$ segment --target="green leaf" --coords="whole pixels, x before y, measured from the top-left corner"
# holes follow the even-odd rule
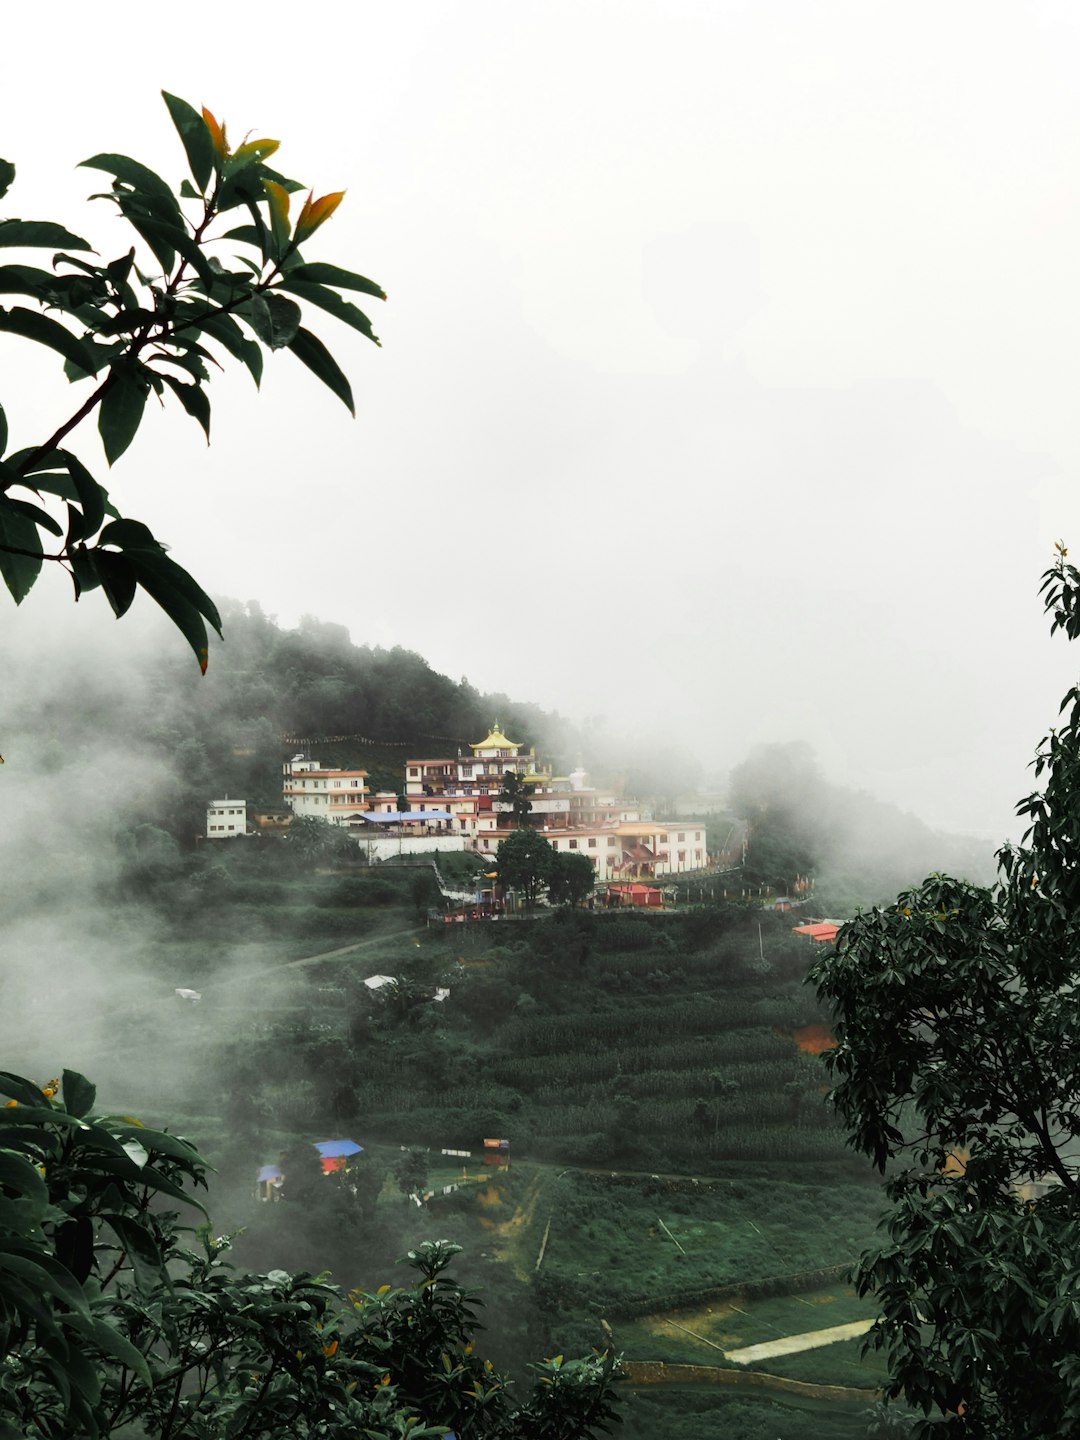
[[[118,191],[114,196],[124,216],[141,237],[145,240],[164,272],[168,273],[174,267],[176,240],[183,235],[182,222],[174,223],[171,217],[163,218],[148,213],[141,197],[132,197],[130,192]]]
[[[200,113],[187,102],[163,90],[162,96],[185,149],[192,175],[199,189],[200,194],[204,194],[213,170],[214,149],[209,130]]]
[[[79,1072],[64,1069],[62,1077],[62,1096],[65,1107],[70,1114],[83,1118],[92,1110],[96,1097],[96,1087]]]
[[[265,295],[257,294],[252,297],[247,313],[248,318],[259,339],[271,349],[277,349],[289,347],[300,330],[301,310],[297,303],[275,294]]]
[[[387,298],[381,287],[371,280],[327,263],[315,262],[296,265],[289,272],[290,278],[362,292],[383,300]]]
[[[14,1099],[21,1104],[35,1106],[45,1105],[47,1099],[40,1088],[25,1078],[10,1072],[0,1071],[0,1093]]]
[[[189,1167],[206,1168],[207,1163],[193,1147],[178,1137],[149,1127],[127,1127],[115,1126],[115,1133],[122,1138],[126,1136],[136,1136],[153,1154],[161,1154],[177,1160]]]
[[[295,280],[295,272],[290,272],[283,281],[281,287],[326,311],[363,334],[377,345],[382,344],[374,332],[368,317],[354,305],[343,300],[335,291],[316,284]]]
[[[166,1279],[161,1254],[152,1234],[141,1224],[126,1215],[106,1213],[101,1216],[114,1231],[133,1268],[139,1288],[151,1289]]]
[[[64,1267],[47,1255],[41,1252],[17,1253],[17,1242],[0,1241],[0,1269],[6,1270],[27,1282],[39,1293],[45,1291],[64,1302],[72,1310],[89,1318],[89,1310],[86,1297],[81,1287]]]
[[[11,264],[0,266],[0,293],[29,295],[45,301],[49,291],[56,291],[56,277],[50,272],[37,267]]]
[[[1,1150],[0,1155],[0,1184],[7,1189],[13,1190],[32,1202],[42,1214],[49,1198],[47,1187],[36,1167],[25,1157],[12,1150]]]
[[[88,1321],[78,1316],[64,1316],[64,1323],[109,1356],[130,1370],[146,1385],[152,1385],[152,1378],[145,1357],[113,1324],[102,1318],[94,1316]]]
[[[94,478],[78,458],[69,452],[61,452],[64,457],[69,474],[75,486],[78,499],[84,515],[87,535],[92,535],[100,528],[106,513],[115,514],[113,507],[109,504],[107,492]]]
[[[84,342],[84,363],[75,363],[70,359],[65,361],[64,374],[72,384],[97,374],[110,363],[124,349],[124,342],[119,341],[108,344],[101,344],[91,340]]]
[[[125,556],[114,551],[96,550],[95,562],[102,589],[117,618],[122,617],[130,607],[135,595],[137,584],[134,570]]]
[[[52,516],[38,506],[8,494],[5,498],[5,502],[12,512],[20,515],[31,522],[34,526],[39,527],[58,537],[63,535],[63,529]]]
[[[14,164],[6,160],[0,159],[0,198],[4,197],[14,180],[16,172]]]
[[[19,335],[24,338],[36,341],[53,349],[87,373],[93,373],[95,362],[93,354],[86,344],[57,322],[48,317],[22,307],[13,307],[7,311],[0,307],[0,331]]]
[[[241,358],[252,376],[257,389],[260,385],[263,372],[263,354],[260,346],[254,341],[245,338],[243,342],[242,354]]]
[[[21,604],[37,580],[43,562],[40,538],[34,523],[14,509],[10,500],[0,496],[0,573],[16,604]],[[13,550],[28,553],[12,553]]]
[[[172,588],[190,605],[209,622],[217,634],[221,637],[221,619],[216,605],[190,574],[169,557],[156,543],[153,549],[125,547],[126,552],[138,567],[140,584],[149,589],[145,577],[150,574],[156,577],[158,584]]]
[[[222,239],[231,239],[260,248],[265,235],[265,225],[261,232],[255,225],[243,225],[235,227],[223,235]]]
[[[103,396],[99,409],[98,427],[110,467],[121,456],[131,443],[139,427],[149,391],[147,383],[118,362],[112,368],[111,372],[115,379]]]
[[[208,641],[204,616],[220,636],[221,624],[217,608],[189,574],[166,556],[162,549],[125,548],[125,554],[135,572],[138,582],[166,613],[188,641],[204,674],[208,663]],[[114,527],[109,525],[102,535],[102,540]]]
[[[163,372],[161,378],[174,392],[187,413],[198,421],[203,428],[208,444],[210,437],[210,400],[200,384],[186,384],[174,376]]]
[[[76,602],[84,592],[91,591],[99,587],[101,582],[93,552],[89,551],[85,546],[80,544],[69,551],[69,557],[72,567]]]
[[[5,413],[2,405],[0,405],[0,457],[4,454],[8,441],[8,427]]]
[[[134,548],[160,550],[160,545],[150,530],[143,522],[127,519],[119,518],[104,528],[99,539],[99,545],[111,544],[121,549]]]
[[[326,348],[317,337],[301,327],[288,347],[347,407],[355,417],[355,410],[352,393],[348,380]]]
[[[68,231],[61,225],[46,221],[28,221],[13,218],[0,221],[0,246],[19,246],[49,248],[65,247],[93,253],[92,248],[86,241]]]
[[[136,192],[163,202],[180,219],[179,206],[170,186],[156,173],[127,156],[111,153],[101,153],[80,163],[80,168],[93,168],[111,175],[117,180],[133,187]]]

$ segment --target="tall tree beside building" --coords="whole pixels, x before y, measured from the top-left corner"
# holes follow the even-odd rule
[[[503,804],[509,804],[512,810],[514,825],[520,829],[528,824],[528,817],[532,810],[532,802],[530,797],[531,787],[516,773],[508,770],[504,772],[502,788],[498,797]]]
[[[576,906],[582,904],[595,889],[596,872],[592,863],[587,856],[578,852],[555,853],[549,885],[549,897],[554,904]]]
[[[555,852],[549,842],[534,830],[527,828],[516,830],[499,843],[496,861],[500,885],[521,892],[526,909],[534,908],[540,895],[551,879],[555,862]]]

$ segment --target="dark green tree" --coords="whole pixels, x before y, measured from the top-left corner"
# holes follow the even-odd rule
[[[831,1099],[850,1131],[850,1142],[884,1172],[889,1211],[881,1244],[861,1258],[855,1275],[860,1292],[875,1294],[882,1315],[868,1342],[887,1357],[890,1397],[903,1396],[925,1414],[913,1433],[925,1437],[942,1433],[1007,1440],[1080,1434],[1080,1009],[1076,969],[1080,948],[1080,688],[1064,696],[1061,725],[1042,742],[1034,767],[1044,787],[1017,807],[1030,824],[1022,844],[999,852],[999,880],[986,888],[935,875],[885,908],[862,914],[841,930],[836,946],[811,976],[818,992],[832,1006],[838,1047],[825,1055],[835,1081]],[[1043,590],[1053,629],[1080,635],[1080,576],[1060,546],[1057,562],[1044,577]]]
[[[298,816],[292,820],[285,835],[291,851],[307,860],[358,859],[357,843],[340,827],[318,817]]]
[[[552,875],[556,853],[548,841],[534,830],[523,828],[515,831],[499,843],[496,859],[499,881],[502,886],[521,891],[526,910],[534,908],[541,892],[547,885]]]
[[[587,856],[578,852],[557,852],[554,857],[551,875],[549,879],[549,899],[555,904],[575,907],[583,903],[594,890],[596,881],[596,870]]]
[[[423,1193],[427,1186],[429,1165],[427,1151],[417,1148],[410,1148],[403,1152],[394,1167],[394,1177],[402,1194],[408,1197]]]
[[[499,801],[510,806],[515,826],[521,828],[528,824],[528,817],[532,810],[531,792],[533,787],[527,785],[514,771],[504,771],[502,787],[498,796]]]
[[[18,262],[0,266],[0,293],[27,302],[0,309],[0,336],[41,343],[61,358],[69,381],[90,388],[48,435],[8,454],[8,423],[0,407],[0,574],[18,605],[49,562],[70,574],[76,596],[100,588],[117,617],[125,614],[140,588],[161,605],[192,647],[204,672],[208,654],[206,624],[221,634],[219,611],[197,582],[172,559],[145,523],[123,517],[83,459],[66,447],[68,435],[93,415],[110,467],[132,444],[150,397],[173,398],[210,438],[209,368],[224,354],[242,363],[259,384],[264,350],[287,349],[353,411],[350,383],[320,339],[302,325],[305,306],[323,310],[378,343],[366,314],[339,294],[342,290],[385,299],[378,284],[335,265],[306,260],[300,249],[332,215],[345,192],[308,197],[293,216],[290,197],[304,187],[267,165],[279,142],[261,138],[230,146],[224,124],[173,95],[163,95],[191,170],[178,193],[156,173],[123,154],[97,154],[81,164],[109,177],[109,190],[99,197],[113,202],[132,231],[129,250],[108,263],[98,263],[92,244],[53,221],[0,219],[0,248],[52,251],[51,269]],[[14,181],[15,165],[0,159],[0,200]]]

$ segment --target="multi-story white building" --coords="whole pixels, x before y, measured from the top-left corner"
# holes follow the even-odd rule
[[[535,751],[507,738],[497,722],[486,739],[470,745],[471,756],[406,760],[406,790],[411,808],[451,813],[450,829],[465,836],[481,854],[493,856],[512,827],[512,805],[499,799],[508,770],[527,784],[531,807],[527,823],[545,836],[557,851],[579,851],[594,863],[598,880],[651,878],[703,869],[707,865],[706,828],[699,822],[656,822],[642,818],[637,802],[587,787],[585,771],[578,769],[565,778],[552,775],[550,767],[537,765]]]
[[[357,769],[324,769],[320,763],[298,754],[284,764],[283,798],[295,815],[316,817],[340,825],[347,825],[367,809],[366,771]]]
[[[608,826],[586,826],[573,828],[544,824],[533,827],[560,853],[581,853],[593,863],[598,881],[657,878],[702,869],[707,864],[706,829],[700,822],[656,822],[635,820]],[[475,846],[483,854],[495,857],[500,842],[511,832],[505,825],[499,826],[495,815],[481,818]]]
[[[244,799],[226,799],[210,801],[207,810],[206,833],[207,839],[222,839],[245,834],[247,829],[247,805]]]

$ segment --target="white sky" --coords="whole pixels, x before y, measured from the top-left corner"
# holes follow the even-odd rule
[[[1049,642],[1035,590],[1056,537],[1080,543],[1080,142],[1080,11],[1071,3],[611,0],[289,6],[61,4],[4,13],[0,151],[20,167],[5,213],[65,220],[114,255],[127,245],[107,205],[81,205],[102,178],[73,164],[100,149],[128,152],[179,182],[184,160],[157,92],[163,86],[226,117],[231,132],[281,137],[280,168],[322,191],[348,187],[346,202],[305,253],[373,275],[391,295],[374,316],[381,352],[316,312],[312,322],[354,380],[357,421],[288,354],[272,357],[261,396],[240,376],[216,381],[213,447],[184,416],[152,415],[110,482],[122,510],[148,521],[212,592],[259,601],[288,625],[305,612],[348,625],[355,641],[417,649],[438,669],[633,736],[672,733],[720,772],[759,740],[809,739],[831,776],[906,805],[933,823],[1004,835],[1033,750],[1076,667],[1063,642]],[[73,400],[46,351],[37,370],[18,341],[0,344],[0,391],[18,445],[42,438]],[[78,447],[105,471],[91,431]]]

